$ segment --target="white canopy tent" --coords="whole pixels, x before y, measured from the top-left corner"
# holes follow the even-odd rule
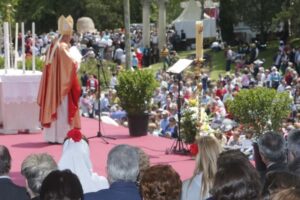
[[[201,13],[203,10],[200,3],[194,0],[189,0],[189,2],[184,2],[183,7],[186,7],[185,8],[182,12],[177,19],[176,19],[171,23],[175,26],[175,30],[179,33],[182,29],[186,33],[186,37],[187,39],[191,39],[195,38],[195,22],[201,20]],[[204,14],[204,18],[203,22],[204,26],[204,38],[211,37],[215,37],[217,36],[216,27],[216,21],[215,19],[208,16],[208,15]]]

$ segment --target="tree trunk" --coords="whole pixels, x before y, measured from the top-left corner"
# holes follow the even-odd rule
[[[126,57],[126,61],[125,65],[126,69],[130,69],[131,65],[131,44],[130,27],[130,0],[124,0],[124,15],[125,33],[125,45]]]
[[[204,11],[205,7],[204,9],[205,0],[200,0],[202,12],[201,10],[201,20],[204,20],[204,13],[205,9]]]

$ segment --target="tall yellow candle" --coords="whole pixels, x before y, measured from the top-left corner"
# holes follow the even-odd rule
[[[203,22],[201,21],[196,21],[195,27],[196,33],[195,31],[196,45],[196,60],[202,60],[203,58]]]

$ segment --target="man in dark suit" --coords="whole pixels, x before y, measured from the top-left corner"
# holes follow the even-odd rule
[[[287,170],[286,157],[285,145],[285,141],[282,135],[279,134],[274,132],[268,132],[261,135],[258,142],[260,157],[261,155],[262,160],[266,166],[266,171],[262,173],[262,180],[264,180],[266,174],[272,171],[285,171]]]
[[[40,154],[31,154],[25,158],[23,162],[22,163],[21,170],[21,174],[25,177],[27,190],[31,200],[38,200],[41,198],[39,197],[41,186],[43,181],[50,172],[55,170],[57,169],[57,165],[53,157],[48,154],[44,153]]]
[[[26,200],[30,199],[26,192],[26,189],[22,187],[15,185],[12,181],[9,176],[9,172],[11,168],[11,157],[9,151],[5,146],[1,145],[0,146],[0,199],[3,200]]]
[[[136,148],[128,145],[118,145],[109,152],[107,162],[107,166],[108,180],[110,184],[110,188],[108,189],[101,190],[97,192],[85,194],[84,199],[87,200],[95,200],[99,199],[104,200],[141,200],[141,196],[140,196],[138,187],[136,182],[139,171],[139,155]]]
[[[300,129],[296,129],[292,131],[288,134],[288,159],[289,163],[293,162],[296,159],[300,157]]]

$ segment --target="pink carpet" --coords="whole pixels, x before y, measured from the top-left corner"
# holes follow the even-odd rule
[[[114,137],[117,139],[115,140],[106,139],[110,144],[105,144],[101,138],[93,138],[89,140],[91,156],[94,171],[101,175],[106,175],[105,169],[107,156],[110,149],[119,144],[127,144],[139,147],[141,148],[149,155],[151,164],[157,164],[159,163],[172,165],[176,171],[180,174],[182,181],[192,176],[195,162],[190,156],[186,156],[170,154],[169,155],[165,154],[166,150],[172,146],[174,140],[149,135],[141,137],[130,137],[127,128],[108,125],[102,123],[102,134],[108,136]],[[9,148],[12,158],[12,168],[10,174],[14,182],[20,185],[25,185],[24,180],[20,172],[21,163],[28,154],[35,153],[41,153],[46,152],[53,156],[56,161],[58,161],[61,155],[62,147],[61,145],[50,145],[45,142],[41,133],[32,133],[30,134],[0,135],[0,144],[7,146]],[[82,118],[82,133],[89,137],[96,135],[98,128],[98,121],[93,119]]]

